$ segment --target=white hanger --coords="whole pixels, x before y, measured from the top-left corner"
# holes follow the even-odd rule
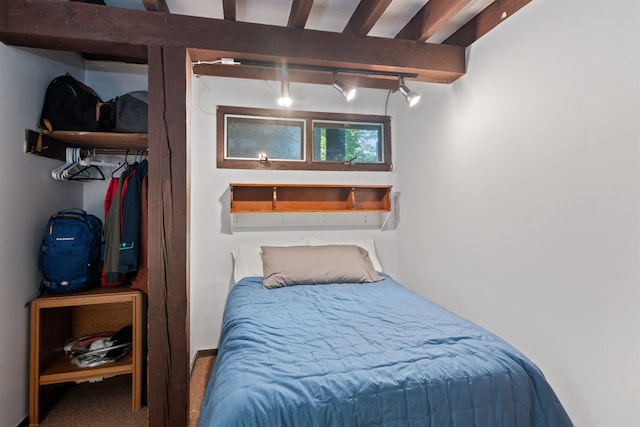
[[[104,180],[104,175],[93,161],[85,159],[83,160],[81,156],[81,149],[79,148],[68,147],[66,150],[66,162],[62,165],[52,171],[52,177],[57,180],[66,181]],[[113,166],[113,164],[105,164],[106,165]]]

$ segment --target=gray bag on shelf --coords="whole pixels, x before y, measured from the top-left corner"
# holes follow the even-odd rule
[[[113,101],[115,104],[115,121],[114,132],[129,133],[148,133],[148,91],[133,91],[118,97]]]

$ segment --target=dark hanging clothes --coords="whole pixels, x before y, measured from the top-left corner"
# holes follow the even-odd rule
[[[129,273],[138,271],[141,237],[141,217],[142,183],[144,178],[147,174],[148,166],[148,161],[144,160],[137,164],[132,173],[127,176],[126,182],[123,186],[123,190],[121,210],[122,214],[121,218],[122,232],[120,238],[118,271],[121,273]]]
[[[124,221],[123,214],[123,207],[125,195],[128,187],[129,181],[134,174],[139,164],[140,163],[136,162],[132,165],[131,165],[126,176],[120,176],[124,181],[122,185],[122,188],[120,196],[120,202],[119,206],[120,212],[119,211],[120,221],[120,235],[122,235]]]

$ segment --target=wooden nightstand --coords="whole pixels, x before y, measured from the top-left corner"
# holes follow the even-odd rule
[[[60,387],[69,382],[126,374],[132,375],[132,411],[138,411],[142,405],[142,386],[144,353],[143,341],[145,317],[143,300],[144,296],[140,291],[127,288],[96,288],[85,292],[63,295],[47,295],[37,298],[31,302],[30,349],[30,383],[29,422],[32,427],[39,424],[42,416],[53,404],[60,393]],[[127,325],[133,325],[132,357],[125,356],[113,363],[90,368],[80,368],[70,362],[66,357],[63,350],[65,342],[70,338],[101,332],[115,332]]]

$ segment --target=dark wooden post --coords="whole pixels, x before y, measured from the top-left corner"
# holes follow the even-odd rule
[[[148,51],[149,95],[149,233],[148,358],[148,392],[149,426],[186,427],[188,422],[189,335],[188,270],[188,199],[187,105],[190,87],[190,59],[186,49],[150,46]]]

